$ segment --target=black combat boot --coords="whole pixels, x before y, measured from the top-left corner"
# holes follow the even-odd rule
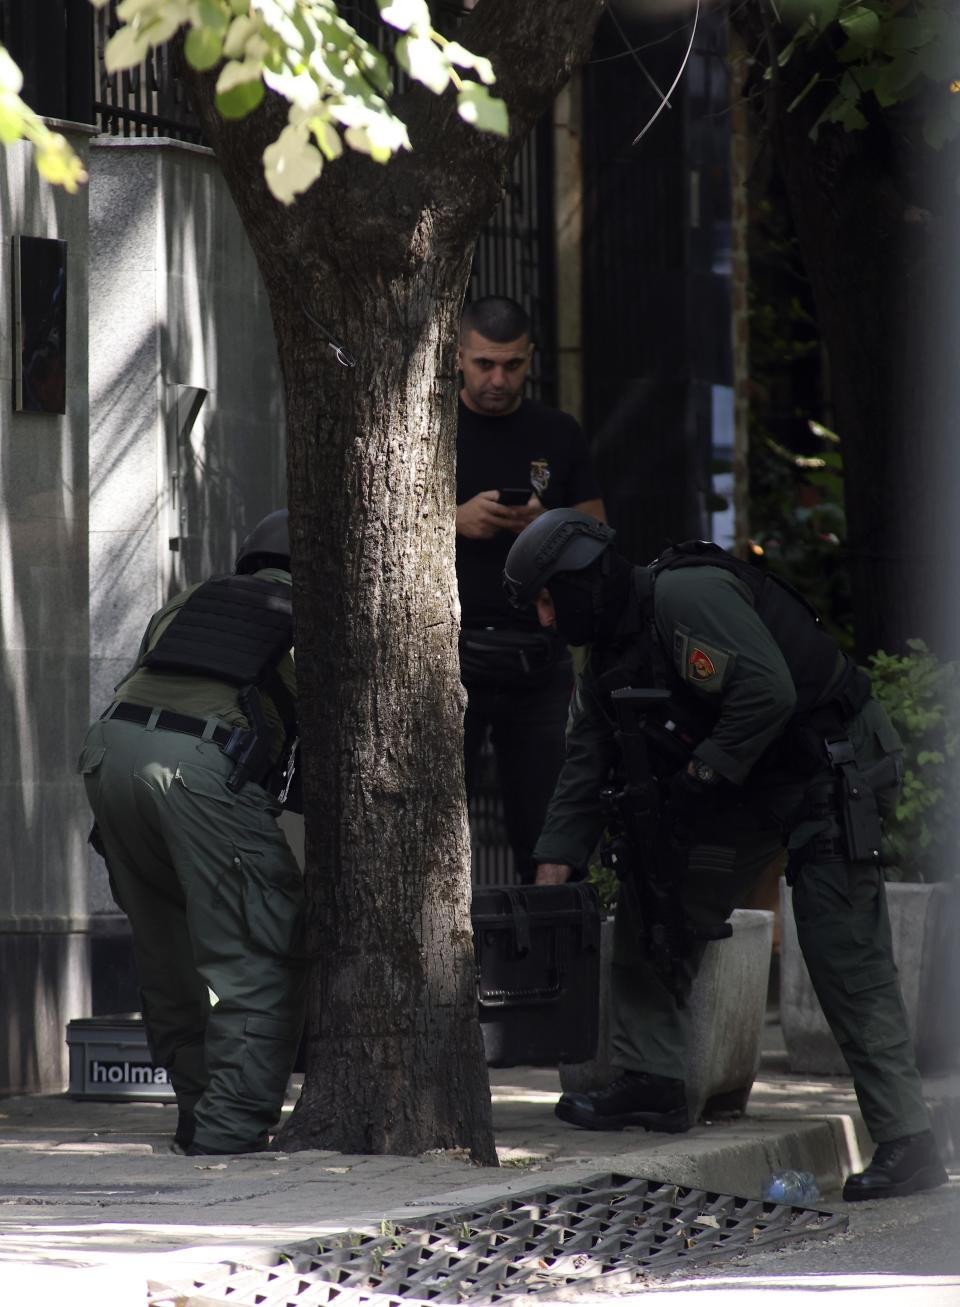
[[[586,1129],[603,1130],[618,1130],[630,1125],[638,1125],[647,1130],[681,1134],[690,1128],[684,1081],[641,1072],[625,1071],[606,1088],[584,1093],[564,1093],[556,1105],[555,1113],[561,1120]]]
[[[174,1137],[174,1144],[182,1150],[186,1150],[192,1144],[195,1131],[195,1117],[192,1108],[179,1107],[177,1128]]]
[[[863,1172],[851,1174],[845,1182],[842,1193],[843,1200],[850,1202],[902,1196],[939,1186],[947,1181],[948,1176],[941,1162],[933,1132],[926,1131],[882,1143],[878,1146],[871,1162]]]

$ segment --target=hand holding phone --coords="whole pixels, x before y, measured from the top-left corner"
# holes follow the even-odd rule
[[[513,507],[525,506],[533,493],[532,488],[514,487],[500,489],[498,502],[504,506]]]

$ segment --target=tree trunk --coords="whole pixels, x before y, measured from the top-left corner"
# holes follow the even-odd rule
[[[960,576],[960,551],[954,543],[955,508],[945,490],[955,473],[949,431],[956,423],[957,290],[957,197],[950,184],[957,168],[922,144],[916,107],[907,106],[874,113],[867,129],[854,132],[827,125],[813,142],[809,131],[836,84],[827,79],[792,111],[788,108],[818,67],[810,56],[795,55],[783,69],[777,66],[766,0],[731,9],[731,17],[757,61],[753,92],[762,105],[769,145],[782,173],[828,356],[835,423],[842,440],[849,558],[853,586],[856,647],[861,658],[878,648],[901,649],[910,637],[921,636],[946,656],[956,656],[955,594]],[[771,81],[761,83],[758,73],[771,65]],[[777,29],[777,48],[786,43],[785,29]]]
[[[247,122],[226,125],[212,112],[210,78],[191,78],[194,94],[259,262],[269,294],[285,387],[301,731],[303,735],[309,935],[316,956],[308,1030],[307,1074],[301,1101],[282,1135],[283,1147],[414,1154],[433,1148],[468,1148],[478,1161],[497,1163],[477,1008],[470,902],[469,848],[462,768],[463,693],[458,675],[454,524],[457,329],[476,236],[499,198],[506,167],[516,147],[587,50],[604,0],[483,0],[458,37],[467,47],[491,57],[512,116],[510,141],[478,134],[458,120],[451,99],[413,90],[400,105],[415,151],[383,167],[349,154],[331,166],[310,193],[286,210],[271,198],[262,181],[260,155],[282,124],[285,108],[273,98]],[[358,359],[355,368],[339,364],[325,332]]]

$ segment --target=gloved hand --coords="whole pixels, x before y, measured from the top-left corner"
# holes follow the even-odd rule
[[[671,780],[664,816],[671,835],[680,843],[690,845],[703,836],[705,828],[718,813],[723,796],[724,783],[718,775],[711,781],[699,779],[688,766],[677,772]]]

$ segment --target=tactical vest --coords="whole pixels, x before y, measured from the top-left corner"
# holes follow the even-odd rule
[[[276,672],[277,664],[293,645],[292,586],[281,581],[246,575],[226,575],[209,579],[198,587],[175,614],[152,649],[142,658],[140,666],[153,670],[208,676],[239,687],[263,687],[275,703],[289,738],[296,713],[292,697]]]
[[[797,693],[796,715],[802,714],[823,703],[828,688],[836,678],[838,648],[836,642],[823,627],[816,609],[787,582],[731,555],[715,543],[692,541],[672,547],[647,568],[638,569],[637,586],[642,611],[651,609],[654,584],[659,573],[685,567],[710,566],[729,571],[751,589],[756,612],[778,646],[790,673]],[[870,693],[868,681],[864,691],[857,690],[855,712]]]

